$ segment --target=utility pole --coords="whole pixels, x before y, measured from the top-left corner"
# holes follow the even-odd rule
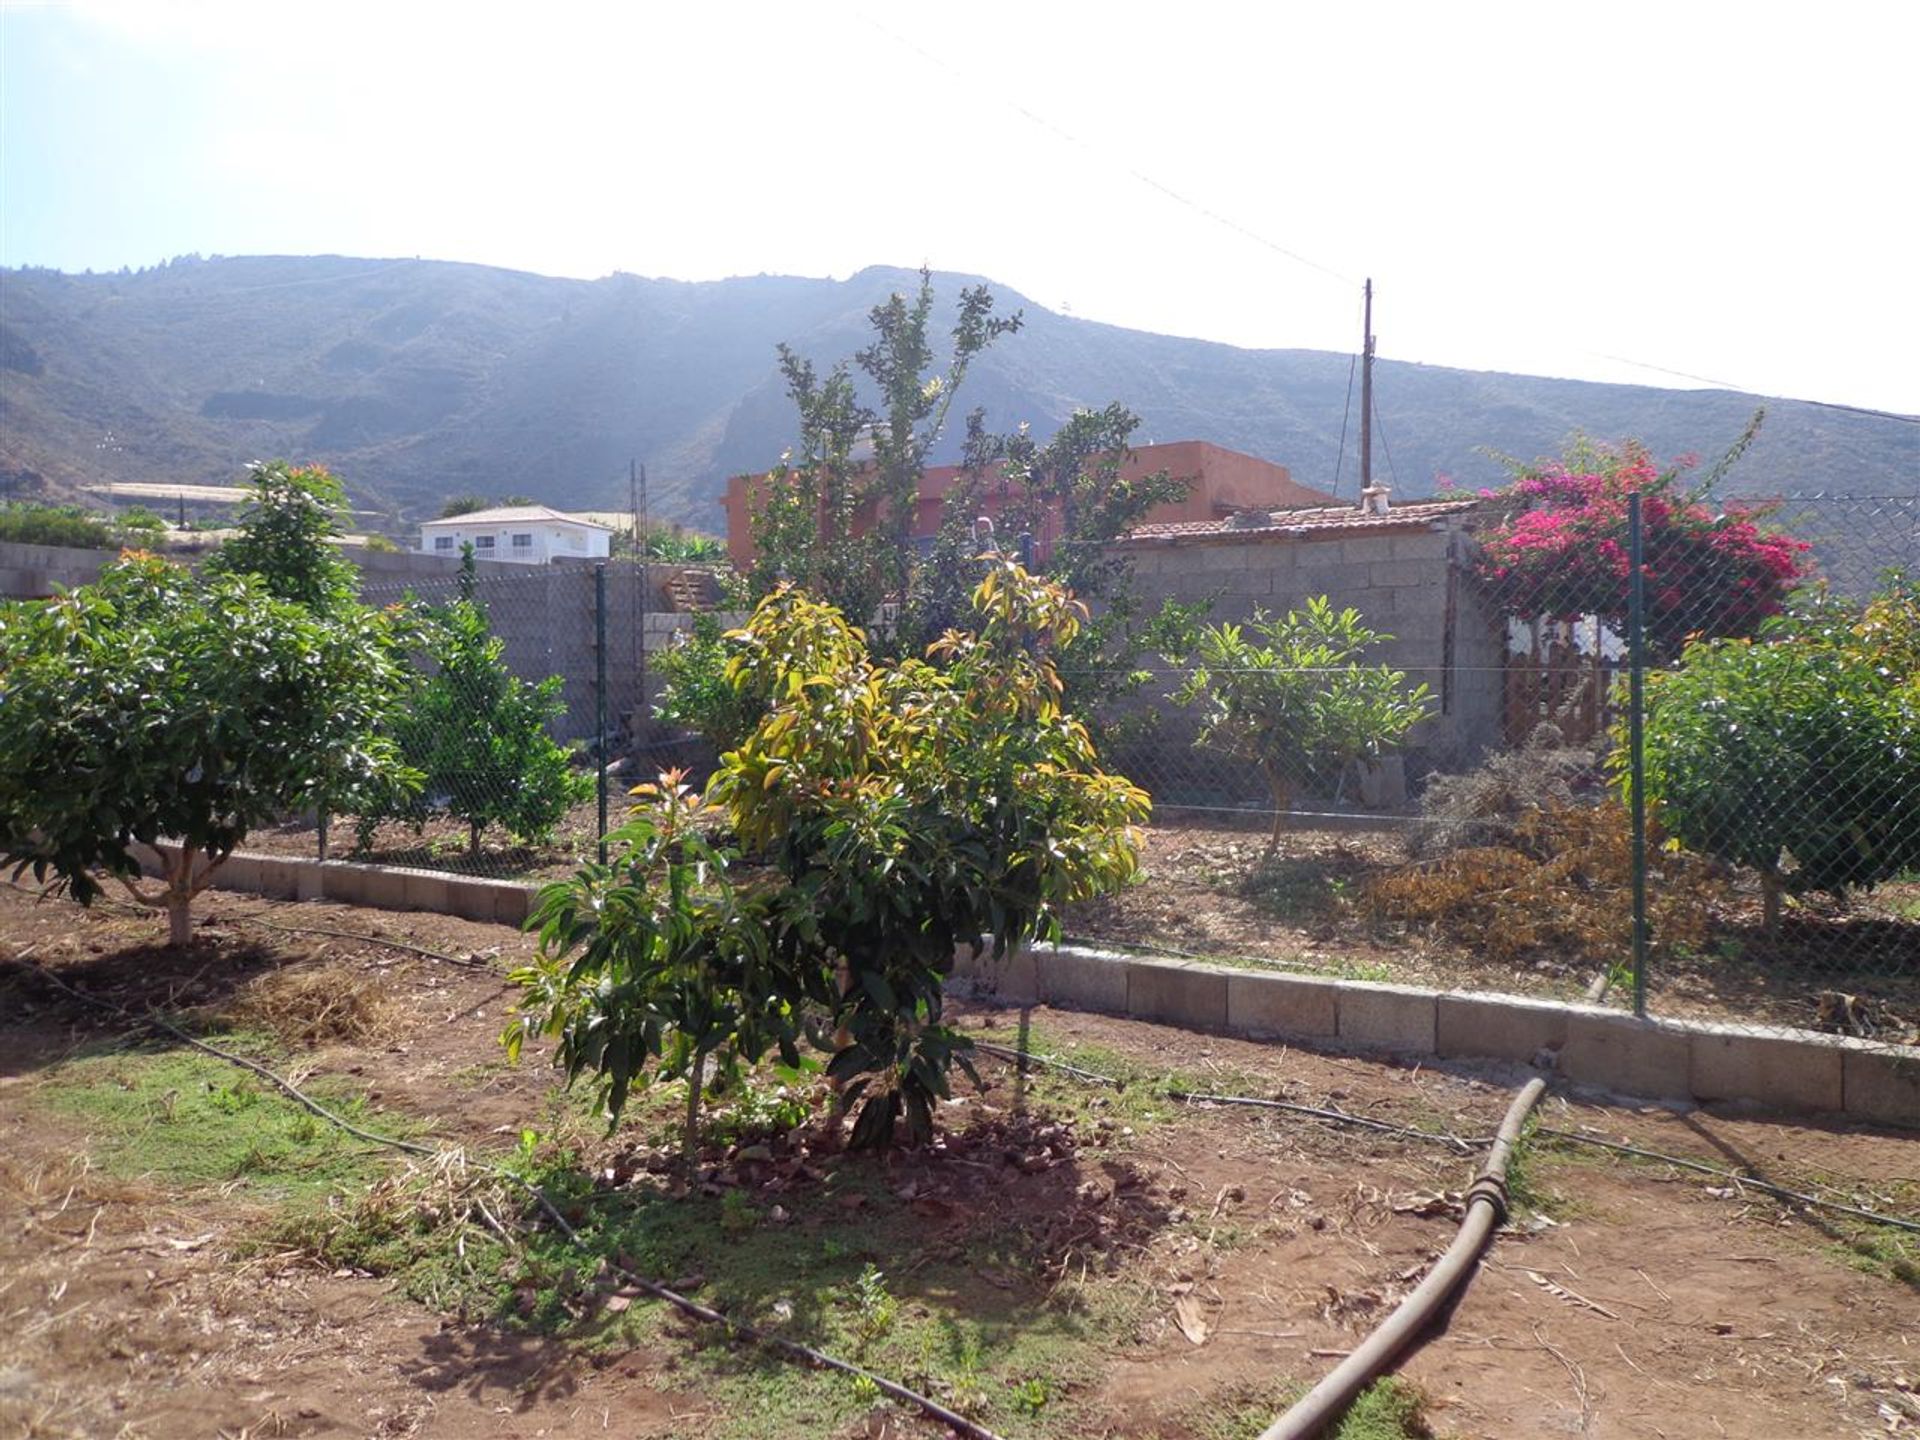
[[[646,623],[648,612],[648,572],[646,552],[647,501],[645,468],[630,457],[630,503],[632,507],[636,556],[635,615],[635,637],[637,684],[636,716],[632,734],[637,755],[640,736],[647,728],[650,710],[647,691]]]
[[[1372,284],[1370,277],[1365,281],[1362,365],[1362,412],[1359,441],[1361,476],[1361,507],[1363,511],[1370,508],[1372,498],[1367,492],[1372,488],[1371,451],[1373,407],[1373,379],[1374,339],[1371,322],[1372,300]]]

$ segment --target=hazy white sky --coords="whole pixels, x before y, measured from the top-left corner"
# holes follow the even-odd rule
[[[534,5],[383,3],[33,4],[0,0],[0,262],[117,269],[187,252],[418,255],[590,277],[614,270],[695,279],[764,272],[842,276],[874,262],[982,273],[1046,306],[1108,322],[1247,345],[1352,349],[1361,275],[1375,277],[1380,354],[1394,359],[1645,383],[1692,383],[1622,359],[1777,394],[1920,412],[1915,156],[1920,7],[1910,3],[1402,4],[899,3]]]

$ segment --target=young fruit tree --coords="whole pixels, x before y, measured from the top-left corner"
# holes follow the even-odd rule
[[[546,887],[529,922],[540,938],[536,959],[510,976],[524,988],[522,1012],[502,1037],[514,1060],[528,1034],[552,1033],[558,1040],[556,1060],[571,1082],[589,1072],[597,1077],[604,1112],[617,1119],[634,1088],[681,1078],[688,1088],[682,1148],[690,1185],[697,1152],[700,1100],[706,1087],[732,1081],[775,1048],[788,1066],[800,1065],[795,977],[770,939],[767,885],[737,886],[730,867],[736,856],[708,836],[704,802],[673,772],[633,792],[639,799],[629,823],[607,836],[615,863],[587,865],[571,881]]]
[[[774,590],[736,635],[727,677],[739,691],[767,697],[767,711],[716,771],[707,802],[759,864],[750,889],[734,875],[732,858],[691,831],[695,810],[675,784],[643,806],[612,869],[589,868],[542,896],[540,961],[524,975],[533,1027],[562,1036],[562,1064],[599,1074],[615,1117],[635,1075],[676,1073],[706,1052],[731,1062],[775,1050],[794,1064],[801,1037],[832,1055],[826,1070],[857,1115],[853,1144],[884,1147],[902,1121],[912,1138],[927,1137],[952,1064],[967,1066],[967,1040],[943,1022],[944,984],[960,947],[991,945],[997,955],[1057,929],[1056,907],[1126,884],[1137,872],[1137,828],[1149,811],[1143,791],[1102,769],[1085,726],[1063,710],[1056,658],[1075,643],[1085,612],[1063,589],[998,561],[973,592],[973,629],[947,632],[923,658],[878,659],[838,610],[791,585]]]
[[[407,778],[382,727],[402,691],[393,616],[352,605],[330,619],[271,595],[250,575],[200,578],[162,559],[132,551],[107,567],[97,583],[52,600],[0,607],[0,857],[88,903],[100,893],[99,873],[116,880],[138,904],[167,913],[172,944],[189,940],[192,902],[252,827],[313,805],[320,794]],[[131,847],[165,841],[179,843],[157,887],[145,885]]]
[[[437,810],[467,823],[470,856],[478,856],[484,830],[497,823],[518,839],[536,843],[546,841],[569,809],[593,795],[594,776],[573,766],[569,750],[551,737],[550,724],[565,713],[559,676],[531,684],[513,675],[504,661],[504,642],[492,632],[487,613],[475,596],[471,555],[461,575],[461,595],[449,605],[424,613],[422,643],[437,664],[432,675],[416,676],[409,696],[394,718],[392,728],[402,761],[425,778],[416,790],[401,790],[362,807],[357,834],[364,850],[379,819],[393,817],[419,825]]]
[[[1408,688],[1404,672],[1359,660],[1367,649],[1391,637],[1369,629],[1355,609],[1334,610],[1326,596],[1308,598],[1305,608],[1272,618],[1257,612],[1247,626],[1220,624],[1203,627],[1185,682],[1172,696],[1176,703],[1204,707],[1195,747],[1212,748],[1255,765],[1270,790],[1275,818],[1265,858],[1277,851],[1291,795],[1302,783],[1335,781],[1350,762],[1379,756],[1398,742],[1427,712],[1429,693],[1424,683]]]
[[[1819,600],[1766,626],[1758,639],[1697,641],[1685,647],[1677,668],[1647,676],[1644,733],[1646,792],[1658,824],[1672,840],[1690,850],[1757,871],[1762,883],[1764,928],[1777,933],[1785,893],[1816,891],[1839,897],[1920,868],[1920,606],[1911,587],[1896,578],[1862,609]],[[1610,759],[1617,779],[1632,782],[1623,744]]]

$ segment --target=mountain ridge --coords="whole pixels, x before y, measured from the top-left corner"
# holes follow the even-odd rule
[[[233,481],[248,460],[279,455],[331,464],[362,506],[398,523],[432,513],[449,493],[526,494],[547,503],[591,509],[626,505],[628,457],[647,463],[654,515],[713,528],[726,475],[769,467],[792,442],[793,417],[774,354],[781,340],[825,368],[866,343],[868,309],[916,281],[915,271],[873,265],[841,281],[768,275],[690,282],[617,274],[592,281],[550,277],[463,262],[328,256],[185,258],[144,271],[85,276],[38,269],[0,270],[0,483],[62,495],[91,480]],[[1745,495],[1804,490],[1911,495],[1920,489],[1920,426],[1827,406],[1719,390],[1679,391],[1380,360],[1376,369],[1377,465],[1404,498],[1430,493],[1441,475],[1467,487],[1498,482],[1503,472],[1480,449],[1529,457],[1556,450],[1570,432],[1645,439],[1658,455],[1720,452],[1763,402],[1770,419],[1729,486]],[[993,284],[999,311],[1022,310],[1026,323],[976,360],[959,401],[1003,430],[1025,420],[1044,438],[1075,409],[1120,401],[1143,417],[1137,440],[1203,439],[1287,465],[1301,483],[1353,493],[1353,421],[1340,459],[1351,356],[1307,349],[1248,350],[1060,315]],[[947,317],[969,276],[936,274],[937,310]],[[935,458],[953,458],[958,423]]]

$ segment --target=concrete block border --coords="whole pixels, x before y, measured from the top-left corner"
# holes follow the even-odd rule
[[[1879,1044],[1803,1030],[1759,1030],[1702,1021],[1637,1017],[1605,1007],[1493,993],[1446,991],[1223,966],[1063,946],[1043,946],[1000,962],[959,951],[955,973],[983,992],[1020,1004],[1039,998],[1055,1006],[1143,1018],[1193,1028],[1410,1057],[1538,1063],[1551,1059],[1557,1076],[1578,1088],[1637,1098],[1698,1103],[1737,1101],[1787,1111],[1833,1115],[1870,1123],[1920,1130],[1920,1048]]]
[[[476,921],[521,926],[530,912],[537,885],[462,876],[438,871],[340,861],[328,861],[236,851],[212,877],[215,888],[290,900],[327,900],[379,909],[440,913]],[[159,846],[169,853],[178,853],[175,846]]]
[[[1420,1058],[1533,1062],[1552,1058],[1557,1075],[1576,1087],[1645,1099],[1692,1102],[1734,1101],[1920,1130],[1920,1047],[1887,1045],[1807,1031],[1753,1030],[1711,1022],[1636,1017],[1604,1007],[1493,993],[1447,991],[1226,966],[1069,946],[1038,946],[1000,959],[962,947],[956,952],[954,976],[999,999],[1152,1020],[1177,1026]],[[431,871],[240,852],[215,874],[215,887],[290,899],[326,899],[374,908],[427,911],[519,927],[529,915],[538,886]]]

